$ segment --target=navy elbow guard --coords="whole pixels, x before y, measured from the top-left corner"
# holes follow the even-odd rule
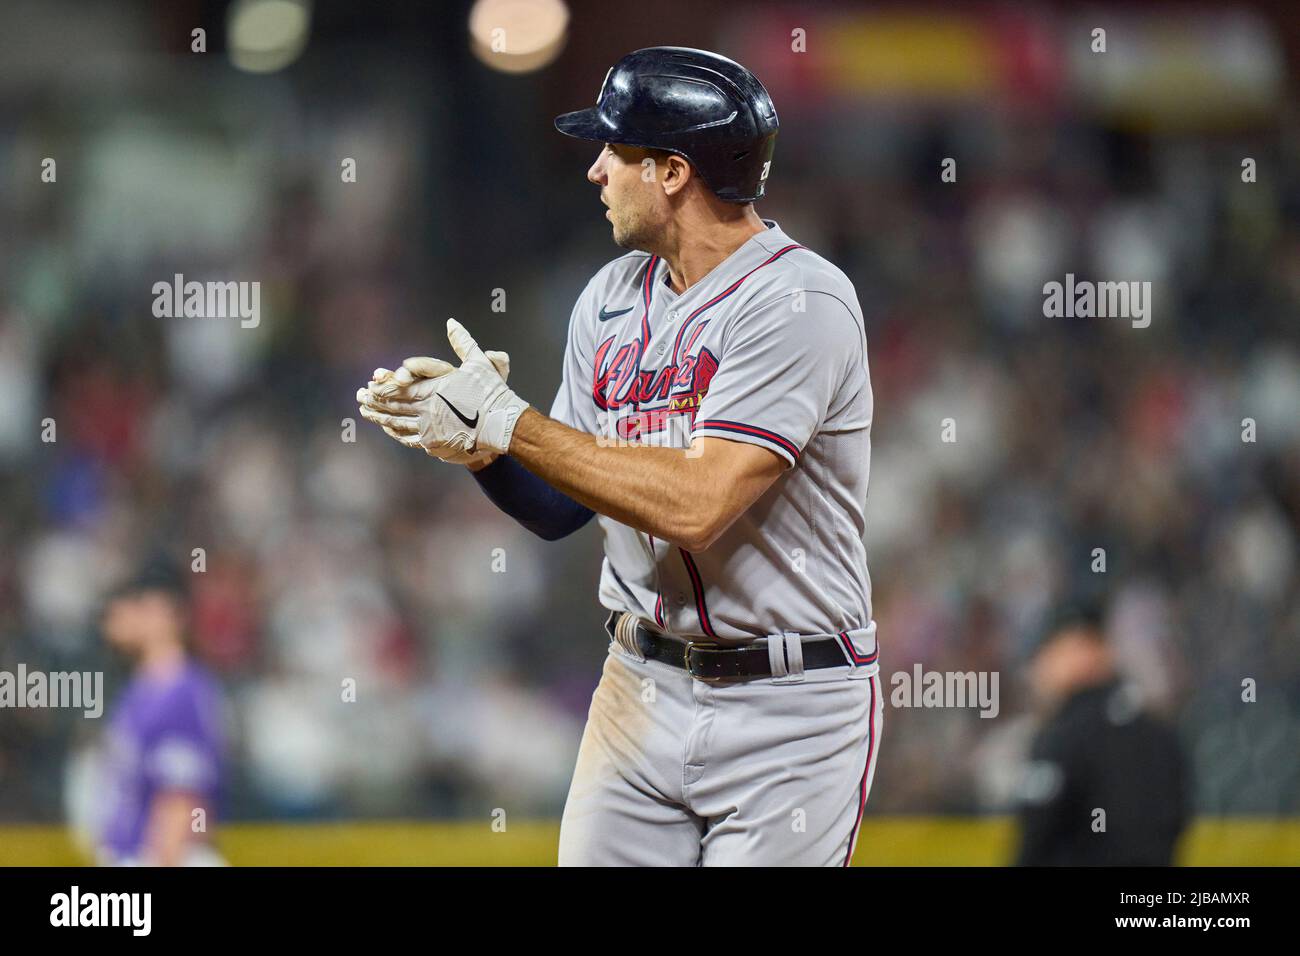
[[[595,513],[534,475],[509,456],[503,455],[486,467],[471,473],[490,500],[524,527],[546,540],[557,540],[575,532],[589,521]]]

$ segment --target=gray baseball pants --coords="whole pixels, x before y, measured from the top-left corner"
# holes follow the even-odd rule
[[[878,665],[823,668],[783,677],[721,682],[702,682],[667,664],[641,659],[613,641],[593,698],[562,820],[558,863],[566,866],[845,866],[852,857],[879,750],[884,708]]]

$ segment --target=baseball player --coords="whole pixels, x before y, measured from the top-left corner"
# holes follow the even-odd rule
[[[107,734],[106,771],[101,803],[106,815],[98,839],[98,858],[106,865],[210,866],[224,864],[209,840],[218,806],[224,751],[222,696],[216,680],[189,655],[184,637],[189,603],[183,572],[169,562],[157,559],[147,562],[135,577],[119,588],[107,601],[102,624],[106,642],[135,661],[132,680],[118,701]]]
[[[848,865],[879,753],[883,705],[863,536],[873,410],[862,313],[852,285],[841,271],[754,212],[769,175],[778,123],[772,100],[753,73],[723,56],[694,49],[659,47],[632,52],[608,71],[595,107],[559,116],[559,132],[601,144],[587,176],[599,189],[615,242],[629,251],[593,276],[572,310],[560,389],[547,416],[509,389],[503,353],[484,354],[461,324],[448,321],[449,339],[462,364],[412,358],[394,373],[381,368],[358,396],[363,415],[400,442],[446,461],[466,463],[497,506],[546,539],[562,538],[598,514],[606,551],[598,590],[611,643],[587,723],[561,825],[560,865]]]

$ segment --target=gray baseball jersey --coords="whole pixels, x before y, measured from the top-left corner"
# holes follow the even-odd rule
[[[748,442],[770,449],[790,467],[710,548],[694,554],[601,515],[605,546],[600,602],[679,638],[725,642],[767,638],[775,677],[709,685],[659,661],[647,661],[613,629],[609,657],[593,699],[561,825],[560,863],[577,865],[848,864],[874,773],[883,719],[883,700],[862,535],[869,465],[872,406],[863,319],[852,285],[838,269],[768,224],[681,296],[666,285],[667,267],[658,257],[636,251],[607,264],[584,289],[571,318],[562,384],[551,417],[605,439],[687,449],[698,435]],[[844,666],[803,671],[799,637],[834,635],[844,651]]]
[[[609,263],[594,276],[576,302],[570,322],[563,380],[550,415],[573,428],[612,440],[688,448],[694,436],[711,436],[756,444],[780,455],[792,466],[706,551],[694,554],[601,515],[605,552],[599,598],[604,607],[636,614],[670,635],[739,641],[779,632],[850,634],[860,654],[874,652],[869,578],[862,539],[870,457],[872,401],[862,314],[852,284],[837,267],[791,240],[774,221],[763,220],[770,228],[749,240],[681,296],[667,284],[667,264],[646,252],[632,252]]]

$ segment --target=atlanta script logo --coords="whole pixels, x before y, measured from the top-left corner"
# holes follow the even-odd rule
[[[630,405],[633,412],[617,420],[618,438],[630,439],[665,430],[673,416],[687,416],[692,423],[718,366],[718,359],[706,348],[701,348],[696,355],[687,354],[680,363],[670,363],[657,370],[640,370],[641,343],[638,339],[620,346],[611,359],[609,354],[615,340],[612,335],[598,346],[594,359],[593,402],[600,411],[616,411]],[[707,323],[702,323],[694,332],[686,349],[688,353]],[[663,403],[654,408],[642,409],[642,404]]]

